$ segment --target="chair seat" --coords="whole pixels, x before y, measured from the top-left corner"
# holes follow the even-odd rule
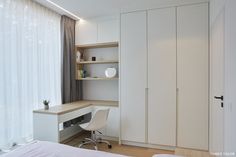
[[[86,123],[79,125],[82,129],[89,131],[95,131],[100,129],[102,128],[95,125],[91,125],[91,123],[89,122],[87,123]]]
[[[86,128],[89,126],[89,121],[88,123],[84,123],[79,125],[82,129],[87,130]],[[90,131],[90,130],[89,129],[89,131]]]

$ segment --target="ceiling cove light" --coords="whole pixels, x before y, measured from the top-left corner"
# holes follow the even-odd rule
[[[59,9],[63,10],[63,11],[72,16],[78,20],[81,20],[81,18],[67,10],[55,3],[50,0],[46,0],[47,2],[56,7]]]

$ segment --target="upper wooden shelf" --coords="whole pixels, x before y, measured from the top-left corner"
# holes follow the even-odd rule
[[[119,61],[117,60],[105,60],[101,61],[82,61],[76,64],[108,64],[111,63],[109,64],[119,63]]]
[[[114,47],[118,47],[119,43],[118,45],[118,42],[108,42],[106,43],[102,43],[90,44],[80,45],[76,45],[77,48],[84,48],[82,49],[89,48],[99,48]]]

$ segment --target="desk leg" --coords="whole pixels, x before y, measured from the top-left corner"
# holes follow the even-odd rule
[[[58,144],[60,140],[59,137],[59,130],[58,117],[57,115],[43,114],[38,113],[34,113],[33,116],[33,127],[34,139],[37,140],[45,141],[58,142]]]

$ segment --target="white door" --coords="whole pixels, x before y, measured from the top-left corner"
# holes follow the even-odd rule
[[[146,19],[146,11],[142,11],[138,12],[123,14],[121,16],[121,77],[121,126],[121,140],[137,142],[146,142],[146,99],[147,77],[147,57]]]
[[[178,7],[177,10],[177,73],[178,98],[177,107],[178,108],[177,115],[177,146],[179,147],[196,149],[203,150],[208,150],[208,127],[209,116],[208,111],[209,105],[209,95],[208,97],[209,89],[209,77],[209,63],[208,59],[209,54],[208,21],[208,3],[194,5]]]
[[[153,10],[148,12],[148,143],[153,144],[165,145],[172,146],[176,146],[176,8],[169,8],[165,9],[161,9]]]
[[[211,122],[211,129],[210,134],[211,132],[211,138],[210,151],[215,153],[219,152],[223,152],[224,134],[224,126],[223,121],[224,123],[224,118],[223,101],[219,99],[215,99],[215,96],[220,97],[224,95],[224,43],[225,39],[224,26],[224,10],[222,10],[222,11],[211,26]]]

